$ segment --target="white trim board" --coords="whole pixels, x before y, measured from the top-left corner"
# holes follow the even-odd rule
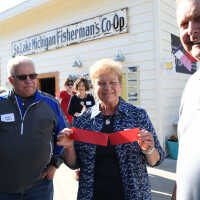
[[[2,22],[8,19],[12,18],[25,12],[39,6],[44,4],[50,1],[53,1],[51,0],[28,0],[20,4],[1,13],[0,14],[0,22]]]

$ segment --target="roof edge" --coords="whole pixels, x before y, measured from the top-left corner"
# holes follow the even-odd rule
[[[14,7],[4,11],[1,13],[0,14],[0,22],[2,22],[6,20],[10,19],[18,15],[22,14],[27,11],[44,4],[50,1],[53,1],[51,0],[28,0],[26,1],[21,3]]]

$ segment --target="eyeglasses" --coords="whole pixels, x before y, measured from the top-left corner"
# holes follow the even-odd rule
[[[67,86],[73,86],[73,83],[68,83]]]
[[[15,75],[11,77],[16,78],[20,80],[26,80],[28,76],[31,80],[32,80],[36,79],[38,75],[39,74],[34,73],[32,74],[26,74],[28,75],[24,74],[20,75]]]
[[[101,87],[105,87],[107,85],[114,87],[115,87],[121,82],[114,81],[108,82],[110,83],[103,82],[99,81],[101,82],[98,82],[98,85]]]

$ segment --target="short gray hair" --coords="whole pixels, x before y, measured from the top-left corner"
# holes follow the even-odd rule
[[[32,59],[26,56],[17,56],[9,60],[7,65],[8,77],[10,77],[14,75],[15,75],[16,68],[20,66],[20,64],[25,63],[31,63],[33,65],[34,69],[35,67],[34,63]]]
[[[90,77],[92,81],[93,84],[95,80],[96,79],[101,75],[107,73],[107,74],[111,73],[115,73],[118,77],[120,84],[122,81],[122,67],[121,63],[118,62],[113,60],[114,59],[104,58],[106,59],[102,59],[93,64],[90,68]]]

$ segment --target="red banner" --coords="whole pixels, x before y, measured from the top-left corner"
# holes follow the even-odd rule
[[[89,130],[80,129],[74,128],[70,128],[73,130],[73,134],[70,137],[75,140],[77,141],[94,144],[103,146],[107,146],[108,142],[108,138],[109,138],[111,145],[116,145],[128,143],[137,141],[138,139],[138,134],[140,131],[140,129],[139,128],[135,128],[117,132],[108,134],[100,132],[97,132]]]

